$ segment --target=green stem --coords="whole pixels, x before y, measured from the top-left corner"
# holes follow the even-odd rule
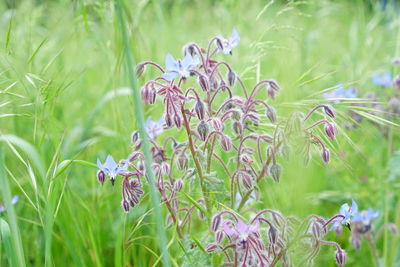
[[[126,30],[125,20],[122,8],[122,4],[121,0],[116,0],[116,6],[123,42],[126,67],[129,79],[130,85],[133,91],[132,95],[139,134],[142,140],[142,150],[144,155],[145,161],[146,172],[149,185],[152,203],[154,210],[155,220],[156,222],[162,257],[163,266],[167,267],[171,266],[167,247],[166,234],[164,228],[164,220],[161,212],[160,203],[160,199],[155,186],[154,181],[155,179],[152,167],[152,159],[147,135],[145,129],[144,109],[143,109],[136,77],[134,69],[135,63],[132,52],[130,48],[127,31]]]

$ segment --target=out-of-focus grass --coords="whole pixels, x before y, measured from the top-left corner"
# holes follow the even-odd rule
[[[21,1],[14,7],[11,1],[0,3],[0,137],[5,155],[4,168],[12,193],[20,196],[14,220],[10,211],[4,218],[9,225],[11,242],[17,237],[15,226],[19,227],[23,247],[12,252],[24,253],[25,264],[32,266],[54,265],[99,266],[150,266],[159,259],[159,243],[151,217],[152,207],[147,194],[141,204],[125,215],[120,206],[120,188],[97,184],[93,163],[97,157],[103,158],[109,153],[120,159],[130,152],[129,137],[135,126],[134,107],[122,73],[123,55],[114,3],[110,1]],[[396,70],[390,63],[392,57],[399,56],[400,37],[398,11],[391,7],[382,12],[379,4],[365,1],[270,1],[148,1],[124,1],[124,8],[128,13],[128,27],[134,54],[138,61],[151,60],[163,63],[166,53],[180,55],[182,45],[193,40],[204,46],[209,38],[219,34],[227,36],[234,26],[241,35],[241,42],[232,57],[226,56],[249,87],[261,78],[275,78],[284,88],[275,103],[279,116],[286,116],[296,109],[307,111],[311,104],[322,100],[320,91],[341,82],[358,88],[361,95],[371,90],[385,96],[391,94],[387,89],[375,88],[369,80],[375,71]],[[398,182],[388,182],[388,163],[392,149],[399,150],[399,133],[396,127],[391,128],[390,138],[384,139],[379,128],[366,120],[356,130],[340,131],[331,164],[323,165],[318,157],[305,168],[301,157],[294,155],[285,163],[280,185],[265,179],[261,182],[258,209],[269,207],[301,217],[312,212],[328,216],[336,212],[342,202],[355,198],[362,208],[373,207],[383,212],[378,225],[389,220],[400,224]],[[349,266],[368,266],[372,263],[366,243],[360,251],[352,250],[345,235],[338,240],[347,249]],[[396,263],[397,240],[386,233],[379,243],[385,267]],[[7,238],[7,228],[2,220],[1,229],[5,236],[0,259],[0,266],[7,266],[10,254]],[[315,265],[334,266],[333,251],[324,247]],[[173,265],[181,265],[183,254],[178,242],[172,242],[169,249]],[[159,117],[162,107],[146,107],[146,116]],[[342,103],[335,106],[339,113],[344,113],[350,104]],[[192,236],[200,240],[201,231],[192,231]],[[167,231],[169,240],[174,240],[173,229]],[[152,77],[157,74],[150,69],[144,76]],[[1,201],[7,201],[7,195],[2,193]]]

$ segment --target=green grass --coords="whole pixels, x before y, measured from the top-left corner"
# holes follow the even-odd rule
[[[135,104],[127,77],[133,62],[126,67],[126,49],[130,47],[136,61],[152,60],[163,64],[166,53],[180,55],[182,46],[193,40],[204,46],[211,37],[221,34],[227,36],[233,27],[239,31],[242,41],[232,57],[225,56],[249,86],[264,78],[274,78],[284,88],[274,104],[280,116],[284,117],[298,109],[304,112],[315,103],[323,102],[321,91],[340,82],[357,87],[361,95],[373,90],[383,99],[394,92],[375,87],[370,80],[375,71],[400,71],[389,63],[393,57],[400,57],[400,19],[395,9],[380,10],[378,3],[366,1],[267,1],[149,1],[122,1],[129,41],[124,42],[114,1],[60,1],[19,1],[14,9],[12,1],[0,2],[0,155],[0,159],[1,201],[6,203],[8,211],[0,215],[1,238],[0,266],[144,266],[161,265],[161,243],[157,229],[155,206],[148,188],[141,204],[126,215],[120,207],[120,185],[113,187],[108,183],[102,187],[97,183],[95,159],[110,154],[119,159],[130,153],[130,134],[137,126]],[[393,152],[400,150],[399,127],[392,126],[387,138],[383,138],[380,128],[366,119],[357,129],[340,131],[337,142],[332,143],[335,152],[329,165],[323,165],[317,155],[305,168],[302,157],[293,155],[289,161],[283,163],[283,174],[278,185],[267,179],[261,182],[259,200],[253,207],[280,209],[284,214],[302,217],[312,213],[328,216],[336,212],[340,204],[354,197],[362,208],[371,207],[382,211],[377,225],[394,221],[400,228],[399,172],[388,166]],[[398,239],[386,231],[379,241],[381,266],[393,266],[400,261]],[[184,251],[173,229],[168,227],[166,241],[172,266],[181,266],[184,260],[193,266],[198,266],[189,259],[194,251]],[[338,239],[332,233],[331,238],[337,240],[348,253],[348,266],[371,266],[372,258],[366,242],[360,251],[353,250],[348,241],[348,233]],[[324,247],[314,266],[335,266],[332,249]],[[195,222],[192,226],[190,245],[206,238],[201,230],[207,227],[206,223]],[[145,107],[144,116],[158,119],[163,107]],[[138,82],[141,86],[145,79],[156,76],[156,72],[150,68]],[[341,103],[334,106],[343,115],[351,104]],[[10,207],[9,202],[14,194],[21,196],[18,204]],[[205,254],[199,249],[194,256],[204,258]],[[166,219],[166,211],[163,206],[161,216]]]

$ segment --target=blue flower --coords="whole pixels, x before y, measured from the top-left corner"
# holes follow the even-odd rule
[[[120,174],[124,174],[127,170],[128,166],[126,163],[124,166],[120,167],[115,161],[111,155],[108,155],[106,160],[104,164],[101,163],[99,159],[97,159],[97,164],[99,169],[105,173],[106,175],[110,176],[111,180],[115,180],[115,177]]]
[[[390,87],[392,84],[392,77],[390,72],[387,72],[381,75],[377,74],[376,73],[373,77],[373,83],[379,86],[386,87]]]
[[[331,91],[324,93],[323,95],[325,99],[329,99],[346,98],[357,98],[357,93],[356,89],[352,87],[346,90],[341,83],[335,85],[339,87]],[[333,101],[336,103],[337,103],[341,102],[338,100]]]
[[[150,139],[153,139],[164,131],[163,124],[164,126],[165,121],[163,117],[161,117],[158,121],[154,121],[149,118],[146,122],[145,129]]]
[[[221,43],[222,47],[222,52],[225,54],[232,54],[232,49],[237,46],[240,40],[240,37],[236,29],[233,29],[230,37],[226,39],[224,37],[220,36],[218,37]]]
[[[166,55],[166,63],[165,61],[166,68],[166,72],[161,76],[168,81],[171,81],[180,75],[182,78],[186,78],[190,75],[190,71],[194,69],[196,65],[200,64],[199,63],[199,60],[197,56],[192,57],[189,53],[186,55],[183,60],[175,60],[171,54]]]
[[[342,225],[340,224],[350,225],[351,221],[352,221],[352,217],[358,213],[358,207],[357,203],[353,200],[352,201],[352,206],[350,207],[347,202],[341,206],[339,212],[339,214],[343,216],[343,218],[341,219],[335,220],[330,229],[331,230],[334,228],[339,227]]]
[[[14,205],[19,201],[19,197],[18,195],[14,195],[12,199],[11,200],[11,204]],[[0,213],[4,212],[5,210],[6,212],[6,208],[4,204],[0,204]]]
[[[374,210],[370,208],[367,210],[365,210],[355,214],[353,220],[352,218],[352,222],[357,223],[361,222],[365,224],[369,224],[371,221],[379,216],[379,211],[374,211]]]

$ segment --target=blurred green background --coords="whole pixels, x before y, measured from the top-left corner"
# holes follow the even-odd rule
[[[123,53],[119,26],[113,1],[68,0],[48,1],[6,1],[0,2],[0,130],[1,152],[5,155],[2,180],[8,182],[12,195],[19,195],[19,202],[14,206],[16,218],[9,211],[0,215],[10,226],[12,238],[17,238],[13,223],[19,229],[25,264],[29,266],[150,266],[159,263],[158,241],[151,217],[152,207],[147,193],[140,205],[126,215],[120,207],[120,186],[101,185],[96,181],[94,164],[97,157],[104,159],[110,153],[117,159],[126,157],[130,151],[130,135],[135,128],[135,116],[123,66]],[[189,0],[163,1],[138,0],[124,1],[124,9],[128,14],[128,29],[133,50],[137,62],[149,60],[164,64],[165,54],[170,53],[179,58],[186,43],[194,41],[205,47],[211,37],[218,35],[229,36],[232,28],[237,28],[242,40],[232,56],[225,56],[249,87],[261,79],[274,78],[284,88],[273,104],[281,117],[297,110],[305,112],[315,103],[325,103],[321,91],[338,83],[356,87],[361,95],[374,90],[382,102],[395,93],[392,88],[379,88],[370,81],[375,72],[400,72],[390,61],[395,57],[400,57],[400,9],[397,1],[243,1],[225,0],[221,1]],[[399,226],[400,217],[398,171],[400,156],[394,153],[399,149],[399,128],[395,126],[380,126],[365,119],[357,128],[347,131],[342,128],[335,143],[331,163],[325,166],[317,156],[305,167],[304,159],[295,155],[282,165],[284,171],[279,185],[266,178],[261,182],[259,199],[253,208],[273,208],[303,218],[308,214],[333,215],[341,204],[354,198],[362,209],[370,207],[382,211],[376,226],[392,221]],[[400,266],[398,238],[386,230],[378,243],[381,266]],[[348,241],[348,233],[337,238],[332,232],[328,237],[339,242],[348,253],[348,266],[374,266],[368,245],[364,242],[360,251],[353,250]],[[324,246],[314,265],[335,266],[333,249]],[[186,261],[178,242],[170,242],[169,249],[173,265],[180,266]],[[8,247],[4,233],[0,251],[0,266],[8,266],[13,252]],[[345,121],[349,103],[334,104],[341,117],[338,124]],[[159,118],[163,109],[159,107],[146,107],[146,117]],[[205,225],[192,226],[192,238],[201,240]],[[158,73],[149,68],[140,84]],[[167,229],[168,240],[176,240],[172,229]],[[3,188],[1,202],[8,190]]]

